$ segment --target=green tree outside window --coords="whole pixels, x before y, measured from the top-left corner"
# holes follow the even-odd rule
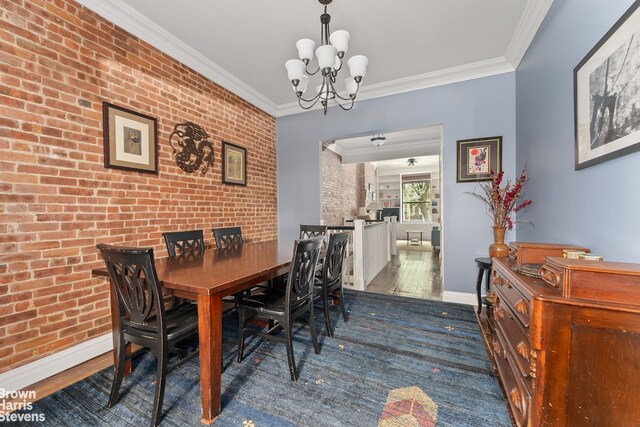
[[[402,184],[403,221],[431,221],[431,187],[430,180],[420,180],[422,181],[406,182]]]

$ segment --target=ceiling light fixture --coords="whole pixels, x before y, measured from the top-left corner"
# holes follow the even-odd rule
[[[414,158],[409,158],[407,162],[408,167],[415,167],[417,163],[417,160]]]
[[[386,139],[387,138],[383,135],[378,135],[380,136],[374,136],[370,139],[372,143],[373,144],[378,147],[379,147],[385,143]]]
[[[300,107],[306,110],[311,108],[320,100],[325,116],[328,108],[328,100],[331,99],[344,110],[350,110],[353,106],[368,64],[367,56],[359,55],[352,56],[347,62],[350,72],[350,77],[345,78],[346,96],[341,96],[334,86],[338,72],[342,69],[343,60],[348,48],[350,37],[349,32],[342,30],[338,30],[330,34],[329,25],[331,17],[327,12],[327,6],[333,0],[318,0],[324,7],[324,13],[320,16],[321,26],[321,44],[317,49],[314,41],[310,39],[301,39],[296,43],[299,59],[292,59],[285,62],[288,78],[292,84],[298,100]],[[320,71],[322,78],[322,84],[316,87],[316,94],[308,99],[303,97],[310,79],[307,75],[314,75]],[[314,51],[318,61],[318,68],[311,73],[307,67],[314,57]]]

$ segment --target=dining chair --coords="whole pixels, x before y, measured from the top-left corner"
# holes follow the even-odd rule
[[[315,353],[320,353],[315,327],[313,307],[313,287],[317,261],[322,247],[323,237],[318,237],[307,240],[296,240],[284,295],[276,289],[267,289],[264,293],[240,300],[237,305],[238,319],[238,342],[237,361],[241,362],[243,358],[245,334],[257,335],[261,337],[278,341],[282,341],[281,337],[272,335],[282,329],[285,335],[284,340],[286,347],[289,370],[292,381],[297,381],[298,377],[293,350],[292,336],[293,332],[292,328],[293,322],[306,316]],[[269,327],[265,333],[255,333],[246,328],[247,321],[251,319],[269,320]]]
[[[165,310],[162,288],[158,281],[152,248],[130,248],[110,246],[105,244],[100,244],[96,246],[100,251],[105,262],[110,279],[111,290],[116,299],[117,315],[118,321],[114,322],[114,334],[115,372],[108,404],[111,409],[118,401],[124,373],[126,361],[132,358],[133,354],[127,354],[126,345],[133,343],[149,349],[154,355],[157,361],[156,388],[150,426],[157,426],[160,421],[167,373],[196,355],[197,349],[184,357],[172,366],[168,366],[168,356],[179,342],[197,333],[198,320],[197,315],[197,305],[183,304],[171,309]]]
[[[216,228],[212,230],[216,244],[216,249],[223,249],[233,247],[238,247],[243,245],[243,241],[241,227],[228,227],[226,228]]]
[[[300,230],[299,239],[308,239],[320,236],[326,237],[328,228],[326,225],[300,225]]]
[[[201,253],[204,251],[205,247],[204,243],[203,230],[192,230],[190,231],[164,232],[163,235],[169,256],[176,256],[176,249],[179,249],[179,255],[195,254],[196,252]]]
[[[329,299],[336,295],[338,302],[341,308],[344,321],[348,320],[344,303],[343,282],[343,273],[344,261],[350,233],[349,232],[331,233],[329,240],[325,256],[320,275],[316,275],[314,286],[314,297],[322,299],[323,313],[328,337],[333,336],[329,312]]]

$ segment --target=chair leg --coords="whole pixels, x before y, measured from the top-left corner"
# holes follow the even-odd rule
[[[155,427],[159,424],[161,418],[164,393],[167,371],[167,353],[165,349],[161,348],[157,354],[157,368],[156,389],[154,401],[154,404],[150,426]]]
[[[323,294],[323,315],[327,332],[327,336],[329,337],[333,337],[333,332],[331,326],[330,316],[329,312],[328,295],[324,295],[324,291]]]
[[[320,348],[318,344],[317,336],[315,326],[315,319],[313,307],[313,301],[310,302],[310,307],[309,320],[308,320],[311,336],[315,354],[320,354]]]
[[[243,360],[244,344],[244,338],[245,316],[245,312],[241,309],[237,309],[238,319],[238,329],[237,358],[237,362],[239,363]]]
[[[119,390],[121,386],[123,379],[126,361],[126,350],[124,338],[125,337],[121,336],[114,350],[116,362],[114,368],[114,377],[108,405],[109,409],[117,403],[119,394]]]
[[[292,341],[292,331],[291,322],[285,322],[288,323],[284,327],[286,346],[289,370],[290,370],[291,380],[295,382],[298,378],[298,374],[296,369]]]
[[[344,301],[344,296],[343,289],[341,286],[339,289],[339,303],[341,308],[344,321],[346,322],[348,321],[348,317],[345,306]]]

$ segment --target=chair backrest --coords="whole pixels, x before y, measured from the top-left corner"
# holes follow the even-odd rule
[[[220,249],[232,247],[238,247],[243,245],[243,243],[241,227],[229,227],[223,228],[212,229],[217,249]]]
[[[328,227],[325,225],[300,225],[300,232],[299,239],[309,239],[320,236],[326,236]]]
[[[332,288],[341,283],[345,256],[350,234],[349,232],[331,233],[326,253],[323,264],[323,271],[322,275],[323,279],[324,287],[333,290]]]
[[[164,238],[169,256],[176,256],[176,247],[180,251],[179,255],[184,255],[193,254],[196,252],[202,253],[205,247],[204,244],[203,230],[193,230],[189,231],[169,232],[162,233]]]
[[[287,278],[286,293],[286,309],[292,312],[312,302],[313,294],[314,279],[319,256],[323,244],[324,238],[320,236],[310,239],[295,241],[293,256],[289,271]]]
[[[130,332],[135,334],[135,331],[154,332],[161,336],[166,336],[165,311],[162,290],[158,281],[152,248],[135,248],[119,247],[102,244],[96,245],[100,251],[104,260],[110,279],[111,287],[118,300],[118,313],[122,326]]]

